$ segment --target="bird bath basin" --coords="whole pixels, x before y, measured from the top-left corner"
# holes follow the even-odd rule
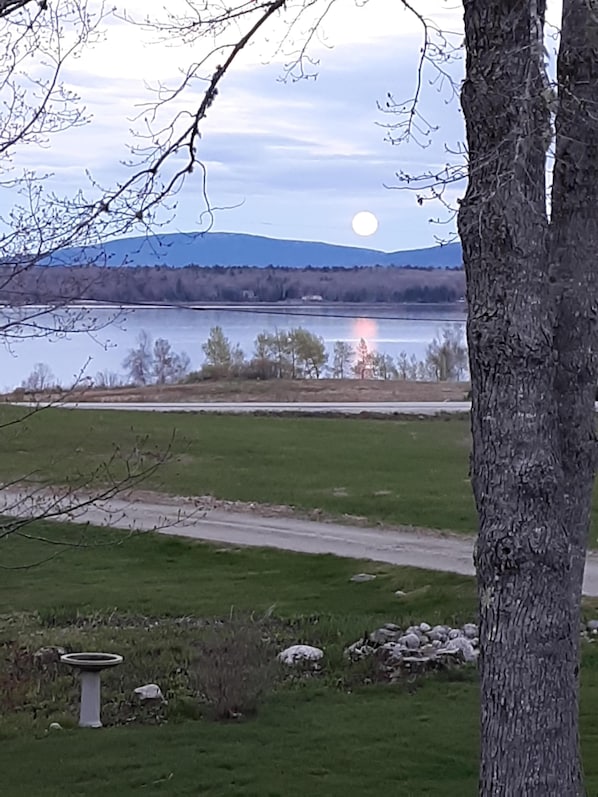
[[[101,691],[100,672],[104,669],[119,665],[123,662],[123,657],[117,654],[105,653],[82,652],[65,654],[60,657],[61,662],[80,671],[81,685],[80,718],[79,727],[102,728],[100,713],[101,702],[100,697]]]

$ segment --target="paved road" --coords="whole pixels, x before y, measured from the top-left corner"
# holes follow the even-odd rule
[[[306,553],[329,554],[467,575],[474,575],[472,558],[473,538],[400,530],[385,530],[311,521],[285,517],[263,517],[248,513],[236,513],[218,510],[200,511],[187,500],[180,504],[166,498],[161,502],[111,500],[69,513],[64,519],[76,522],[127,529],[156,530],[160,533],[245,546],[262,546]],[[0,495],[0,512],[27,516],[38,511],[47,497],[27,502],[14,490],[1,490]],[[588,557],[584,582],[584,594],[598,597],[598,555],[594,553]]]
[[[170,403],[136,402],[70,402],[58,404],[61,408],[74,409],[102,410],[154,411],[161,412],[213,412],[243,414],[255,412],[320,414],[327,413],[357,414],[361,413],[431,415],[443,412],[454,413],[470,412],[470,402],[445,402],[176,402]],[[19,403],[18,406],[33,406],[29,403]]]

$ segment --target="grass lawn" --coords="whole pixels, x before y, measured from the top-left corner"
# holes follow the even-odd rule
[[[335,515],[351,514],[390,524],[404,524],[465,532],[475,532],[476,516],[467,472],[470,447],[469,422],[463,419],[385,420],[227,416],[175,413],[56,410],[42,411],[22,423],[7,426],[1,431],[0,480],[30,476],[53,483],[82,483],[96,470],[96,480],[107,479],[102,465],[118,453],[110,468],[113,474],[124,473],[122,457],[139,467],[151,465],[170,445],[171,457],[148,481],[146,486],[179,495],[211,495],[222,499],[288,504],[307,510],[318,508]],[[0,424],[16,419],[24,410],[0,407]],[[598,543],[598,501],[594,502],[591,542]]]
[[[31,652],[43,645],[60,644],[80,650],[102,648],[125,654],[125,664],[104,676],[104,715],[109,717],[131,714],[130,695],[134,686],[156,679],[170,699],[162,722],[151,726],[137,719],[96,732],[72,728],[78,685],[59,665],[18,684],[0,683],[0,768],[3,793],[14,797],[58,797],[68,793],[86,797],[144,795],[239,797],[302,797],[307,793],[335,796],[392,794],[404,797],[475,795],[477,782],[477,686],[473,669],[396,684],[365,686],[358,672],[354,680],[341,654],[345,645],[382,622],[442,621],[458,623],[475,618],[474,579],[325,556],[317,557],[270,550],[210,546],[176,539],[43,524],[36,528],[38,535],[88,546],[61,550],[61,555],[38,568],[4,571],[0,586],[0,682],[9,650]],[[215,722],[204,717],[190,719],[189,703],[177,702],[178,676],[173,664],[182,662],[206,630],[194,621],[225,625],[234,614],[268,618],[266,627],[275,631],[275,647],[291,640],[321,645],[327,652],[320,675],[283,684],[265,697],[255,716],[240,722]],[[582,723],[588,794],[598,796],[598,652],[588,644],[584,649]],[[2,565],[17,565],[43,558],[49,547],[37,541],[12,538],[2,543]],[[359,584],[348,581],[351,575],[362,570],[377,574],[375,581]],[[46,733],[48,723],[58,719],[66,730]],[[20,706],[7,706],[11,695],[22,695]],[[393,593],[399,588],[408,594],[399,598]]]
[[[342,419],[216,416],[179,413],[150,413],[50,410],[3,429],[0,456],[0,479],[19,478],[29,474],[54,482],[78,481],[112,457],[116,446],[125,458],[133,451],[148,465],[171,444],[172,457],[149,481],[148,486],[181,495],[211,494],[218,498],[287,504],[306,509],[319,508],[332,514],[353,514],[392,524],[400,523],[468,532],[475,530],[475,513],[468,480],[469,430],[466,420],[431,420],[391,421]],[[0,423],[12,419],[23,411],[8,407],[0,408]],[[119,473],[119,462],[114,462],[112,470]]]

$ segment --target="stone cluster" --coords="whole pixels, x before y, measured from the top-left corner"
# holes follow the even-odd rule
[[[398,676],[404,671],[416,673],[448,668],[457,665],[476,662],[479,654],[478,626],[472,623],[468,623],[459,628],[453,628],[447,625],[436,625],[432,627],[426,622],[403,629],[392,623],[387,623],[345,648],[345,655],[351,662],[374,656],[387,668]]]

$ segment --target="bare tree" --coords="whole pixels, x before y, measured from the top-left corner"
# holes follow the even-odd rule
[[[142,330],[138,335],[137,340],[137,347],[130,349],[123,362],[122,366],[131,382],[137,385],[145,385],[150,384],[153,380],[153,362],[152,341],[150,335],[146,330]]]
[[[374,352],[371,358],[372,376],[377,379],[387,380],[396,378],[398,373],[392,357],[391,355],[379,352]]]
[[[51,369],[46,363],[38,362],[34,366],[32,371],[27,378],[23,381],[21,386],[24,390],[38,393],[46,390],[56,385],[56,379]]]
[[[152,368],[154,380],[158,384],[171,384],[181,381],[188,372],[190,361],[188,356],[185,352],[179,353],[173,350],[169,341],[159,337],[155,342],[153,348],[153,357]]]
[[[360,379],[368,379],[372,377],[372,370],[374,353],[370,351],[367,342],[364,338],[361,338],[355,349],[355,360],[352,366],[353,374]]]
[[[121,375],[113,371],[105,369],[97,372],[93,380],[94,386],[98,388],[113,388],[121,386],[123,383],[123,379]]]
[[[333,349],[333,359],[332,374],[334,378],[344,379],[348,377],[350,373],[351,362],[354,356],[354,350],[350,343],[346,341],[335,341]]]
[[[461,330],[456,327],[445,327],[442,331],[440,336],[434,338],[427,348],[425,360],[425,367],[428,374],[434,381],[458,381],[462,379],[467,369],[467,348],[464,344]]]
[[[401,351],[396,359],[396,364],[397,378],[404,380],[410,380],[414,381],[418,379],[419,375],[418,367],[420,364],[413,353],[410,358],[405,351]]]
[[[198,153],[199,127],[215,97],[217,83],[240,50],[232,54],[222,67],[216,68],[203,98],[188,124],[188,116],[172,111],[172,122],[163,130],[144,131],[131,148],[130,162],[112,186],[103,186],[91,175],[82,174],[81,184],[68,195],[48,175],[32,171],[22,159],[23,153],[47,147],[55,136],[88,123],[82,100],[62,82],[66,66],[99,36],[104,18],[104,4],[86,0],[0,0],[0,33],[3,45],[0,55],[0,189],[9,197],[9,210],[0,217],[0,291],[4,297],[0,313],[0,343],[11,348],[26,337],[55,336],[98,329],[98,320],[84,309],[71,307],[72,300],[88,294],[87,287],[100,276],[83,270],[74,278],[67,277],[40,296],[43,306],[34,306],[25,288],[28,274],[35,285],[41,266],[70,263],[75,252],[78,265],[103,262],[103,240],[135,231],[148,234],[156,226],[158,212],[185,182],[196,182],[198,197],[209,211],[205,189],[205,172]],[[18,485],[2,485],[0,499],[3,515],[15,515],[18,519],[0,523],[0,542],[12,535],[36,536],[23,530],[31,521],[39,517],[54,518],[131,487],[154,470],[169,454],[165,450],[147,466],[133,452],[130,459],[118,449],[113,461],[62,489],[32,495]],[[128,365],[142,383],[148,380],[148,359],[144,344]],[[33,407],[7,423],[23,422],[40,407]]]

